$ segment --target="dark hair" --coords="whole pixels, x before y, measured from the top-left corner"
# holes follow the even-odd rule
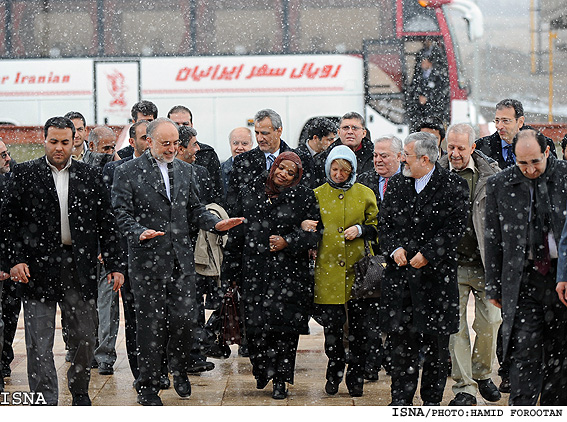
[[[517,144],[520,138],[532,137],[537,141],[540,147],[541,152],[544,153],[547,147],[547,138],[542,133],[532,129],[526,129],[524,130],[520,130],[516,136],[514,137],[512,145],[512,149],[515,154]]]
[[[421,131],[421,129],[425,128],[438,131],[442,140],[445,139],[446,134],[446,130],[445,126],[443,122],[440,118],[433,116],[428,116],[421,121],[418,126],[418,131]]]
[[[138,102],[133,106],[131,110],[131,114],[133,121],[136,121],[138,112],[144,115],[152,115],[154,119],[157,119],[158,113],[157,106],[153,103],[144,99],[143,101]]]
[[[562,151],[566,151],[565,150],[567,147],[567,133],[563,138],[561,142],[561,145]]]
[[[336,124],[330,120],[324,117],[317,117],[312,120],[308,129],[307,135],[307,139],[312,139],[315,135],[321,138],[328,135],[330,133],[336,133],[337,129]]]
[[[143,124],[148,125],[149,123],[149,122],[145,120],[141,120],[131,125],[129,131],[129,137],[135,139],[136,135],[136,131],[137,127]]]
[[[170,118],[171,114],[176,113],[182,112],[186,112],[189,113],[190,117],[191,123],[193,123],[193,115],[190,109],[182,105],[176,105],[170,109],[167,115],[168,118]]]
[[[76,132],[75,127],[73,123],[69,118],[60,116],[56,116],[51,118],[47,120],[44,126],[44,139],[47,139],[48,128],[53,127],[59,129],[63,129],[70,128],[72,131],[72,136],[71,140],[73,140]]]
[[[70,120],[77,119],[81,119],[86,129],[86,121],[83,115],[79,112],[73,111],[71,111],[67,113],[64,117],[70,119]]]
[[[363,128],[365,128],[365,120],[363,116],[356,112],[350,112],[343,115],[340,120],[339,125],[342,125],[342,121],[348,119],[356,119],[360,121]]]
[[[513,99],[504,99],[496,104],[496,110],[501,110],[507,108],[513,108],[515,113],[515,118],[517,119],[520,117],[524,116],[524,111],[522,103],[520,101]]]
[[[197,136],[197,132],[194,128],[187,126],[182,126],[184,125],[178,127],[179,135],[180,145],[185,148],[187,148],[191,139]]]

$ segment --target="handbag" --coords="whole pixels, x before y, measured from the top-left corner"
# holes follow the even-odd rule
[[[220,313],[221,314],[222,326],[221,334],[223,339],[226,344],[240,344],[241,337],[239,321],[240,321],[238,299],[239,296],[238,287],[233,288],[229,287],[223,298]]]
[[[355,299],[370,298],[376,298],[380,297],[381,291],[381,281],[385,266],[386,266],[386,259],[381,255],[372,255],[371,249],[368,241],[365,241],[365,256],[354,264],[355,276],[355,280],[351,292],[351,298]]]

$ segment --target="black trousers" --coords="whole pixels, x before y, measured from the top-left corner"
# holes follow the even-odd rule
[[[256,379],[262,379],[267,381],[271,379],[286,382],[293,384],[297,349],[299,338],[299,334],[293,333],[282,333],[257,330],[252,331],[248,331],[248,344],[249,356],[253,369],[253,374]]]
[[[389,334],[391,345],[391,376],[392,380],[391,389],[392,401],[401,401],[411,404],[417,388],[419,373],[419,354],[421,349],[424,357],[420,392],[421,397],[424,402],[441,403],[449,369],[449,334],[436,334],[418,332],[413,325],[413,309],[408,285],[404,286],[403,313],[401,324],[398,330]]]
[[[136,316],[134,298],[130,281],[127,271],[125,270],[124,283],[121,288],[121,295],[123,304],[125,324],[125,336],[127,355],[130,368],[134,378],[137,379],[139,375],[138,362],[138,354],[136,338]]]
[[[174,375],[186,374],[190,361],[190,354],[193,343],[193,330],[196,322],[195,291],[194,275],[184,275],[176,261],[171,277],[164,279],[152,279],[146,276],[135,277],[130,272],[130,279],[135,302],[137,327],[136,336],[138,348],[138,361],[139,375],[135,383],[136,388],[139,394],[157,394],[163,370],[164,353],[166,354],[169,367]]]
[[[3,282],[3,291],[1,303],[2,313],[2,321],[4,325],[4,335],[3,346],[1,354],[1,366],[6,369],[10,367],[10,365],[14,358],[14,354],[12,346],[16,331],[20,312],[22,307],[21,302],[21,284],[7,280]]]
[[[377,299],[352,299],[344,305],[315,304],[315,312],[317,321],[324,327],[325,343],[325,352],[329,360],[326,373],[326,379],[338,384],[342,379],[346,365],[346,354],[343,340],[345,323],[348,319],[348,335],[349,359],[346,380],[347,386],[362,385],[364,381],[364,369],[369,349],[369,333],[372,326],[378,327],[378,321],[373,319],[372,305],[376,303]]]
[[[527,266],[524,271],[510,342],[510,352],[511,360],[510,373],[511,389],[509,405],[533,406],[537,404],[538,396],[542,406],[567,406],[567,373],[565,368],[567,351],[567,308],[561,303],[555,290],[555,271],[551,271],[545,277],[531,266]]]

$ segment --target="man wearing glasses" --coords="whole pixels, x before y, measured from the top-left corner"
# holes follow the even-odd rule
[[[194,170],[189,164],[175,159],[179,143],[178,126],[170,119],[158,118],[147,126],[148,149],[140,158],[129,161],[116,169],[112,191],[112,204],[120,230],[128,242],[128,266],[136,310],[139,377],[135,382],[139,403],[143,405],[163,405],[158,395],[163,354],[167,353],[169,366],[173,374],[174,387],[179,396],[188,398],[191,394],[191,386],[187,376],[193,339],[192,331],[195,325],[196,298],[193,248],[190,241],[190,233],[197,228],[209,231],[223,232],[241,223],[243,219],[237,218],[221,220],[205,209],[198,199],[194,183]]]
[[[491,158],[497,161],[500,168],[503,169],[514,165],[515,161],[515,155],[512,149],[512,141],[519,131],[533,128],[524,124],[525,122],[524,110],[521,102],[513,99],[505,99],[497,103],[494,121],[497,131],[491,135],[481,138],[476,141],[476,149],[482,152]],[[546,138],[547,145],[549,145],[551,154],[556,157],[555,145],[551,139]]]
[[[542,406],[567,405],[565,355],[567,335],[567,307],[562,304],[556,292],[556,281],[558,250],[557,246],[565,223],[565,205],[567,201],[567,163],[550,155],[550,149],[544,136],[533,130],[520,131],[512,145],[517,164],[488,179],[487,188],[485,244],[486,295],[494,305],[502,309],[502,338],[504,359],[510,359],[510,405],[536,405],[538,397]]]
[[[325,182],[325,162],[331,150],[338,145],[345,145],[352,149],[357,159],[357,173],[360,174],[374,169],[373,159],[374,147],[372,142],[366,137],[365,120],[361,115],[356,112],[349,112],[342,116],[339,126],[338,134],[339,139],[334,142],[324,151],[319,154],[315,157],[316,177],[315,187],[319,186]]]

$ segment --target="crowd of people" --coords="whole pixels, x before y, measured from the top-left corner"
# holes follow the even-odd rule
[[[496,133],[477,140],[474,128],[464,122],[445,127],[443,116],[426,115],[404,141],[390,134],[371,140],[364,118],[356,112],[345,113],[337,124],[326,118],[314,118],[296,150],[282,140],[282,118],[271,108],[256,112],[253,130],[237,127],[228,134],[232,157],[221,164],[214,148],[198,140],[191,110],[178,104],[161,118],[155,105],[146,100],[133,105],[128,147],[116,151],[116,134],[105,125],[88,130],[82,113],[74,111],[48,120],[44,126],[45,156],[15,165],[4,143],[0,141],[0,299],[0,347],[1,363],[0,392],[9,376],[18,317],[23,306],[29,388],[52,406],[58,403],[58,381],[53,356],[56,310],[59,305],[69,366],[67,376],[74,405],[90,405],[89,386],[91,367],[103,375],[114,374],[120,296],[123,302],[127,354],[139,405],[163,405],[158,392],[172,385],[180,398],[192,395],[188,374],[215,369],[208,357],[227,356],[207,326],[204,309],[217,311],[227,287],[239,290],[241,328],[239,355],[249,357],[258,390],[272,382],[272,398],[285,399],[293,382],[299,335],[308,334],[310,317],[324,327],[324,350],[328,359],[324,392],[335,396],[343,379],[352,398],[364,395],[364,382],[378,380],[382,366],[391,377],[391,406],[412,406],[421,371],[420,395],[424,405],[440,405],[448,376],[454,378],[452,406],[475,406],[477,394],[493,403],[509,392],[509,405],[567,405],[567,161],[557,159],[553,141],[525,124],[522,104],[507,98],[495,106]],[[356,265],[369,252],[386,257],[380,296],[352,297]],[[466,307],[472,297],[476,306],[472,327],[476,335],[472,344]],[[498,358],[500,386],[492,382],[494,359]]]

